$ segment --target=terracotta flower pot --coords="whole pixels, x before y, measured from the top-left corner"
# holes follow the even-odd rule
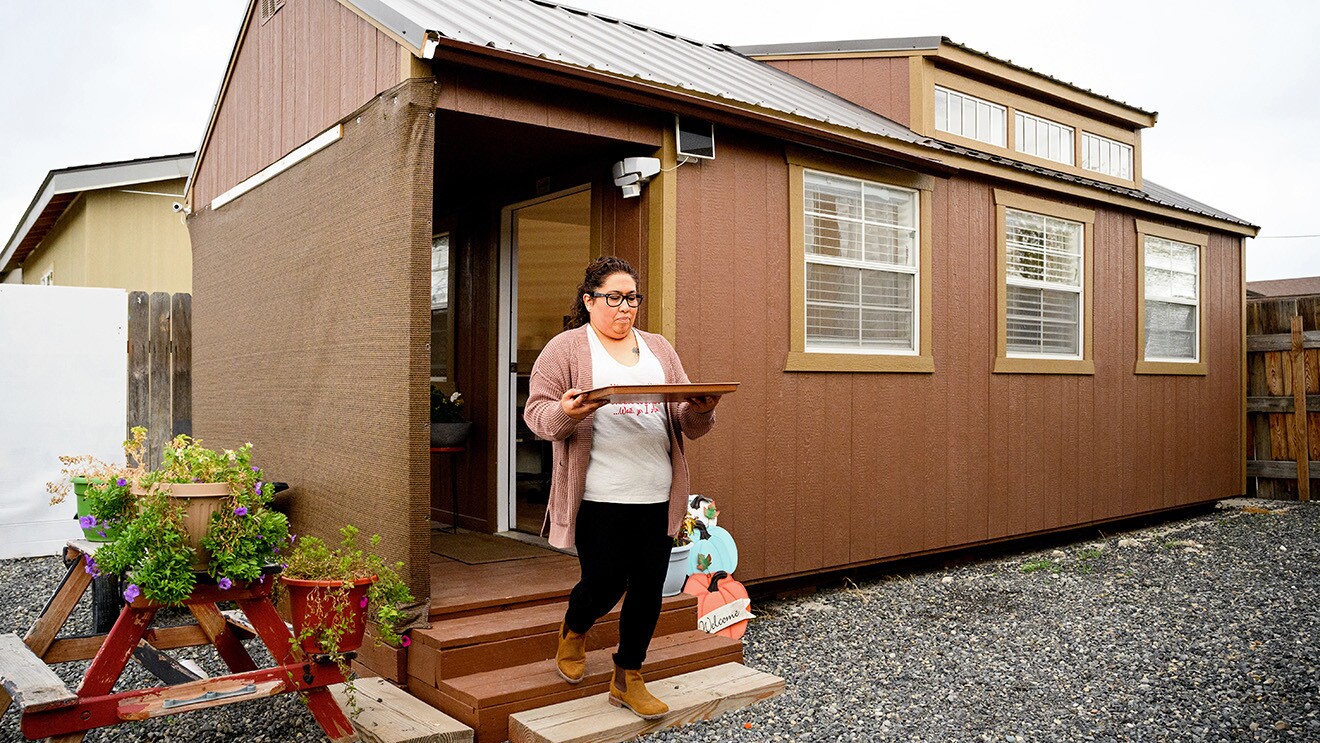
[[[282,576],[281,580],[288,590],[290,599],[290,611],[295,634],[301,638],[302,648],[309,653],[324,653],[336,648],[341,654],[358,649],[362,644],[367,612],[366,595],[369,588],[377,579],[374,575],[353,582],[297,579]],[[343,624],[343,632],[338,639],[337,648],[329,647],[323,628],[336,624]]]
[[[209,552],[202,547],[202,541],[209,527],[211,516],[220,511],[230,494],[230,486],[226,483],[162,483],[157,486],[171,497],[184,503],[184,523],[188,545],[193,548],[195,553],[194,568],[199,571],[208,568],[210,557]]]

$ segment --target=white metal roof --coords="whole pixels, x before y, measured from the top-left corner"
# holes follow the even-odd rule
[[[907,142],[924,142],[924,138],[885,117],[766,64],[751,59],[727,46],[705,43],[606,16],[538,0],[355,0],[354,4],[377,21],[422,49],[427,31],[444,38],[710,96]]]

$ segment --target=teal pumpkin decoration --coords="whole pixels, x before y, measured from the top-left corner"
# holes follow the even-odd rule
[[[736,545],[730,533],[724,528],[717,526],[710,526],[698,521],[693,534],[692,547],[689,553],[688,573],[712,573],[720,571],[731,573],[736,569],[738,562],[738,553]]]

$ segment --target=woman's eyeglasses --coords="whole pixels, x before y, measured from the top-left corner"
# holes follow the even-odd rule
[[[611,307],[619,307],[625,300],[629,307],[636,308],[640,305],[645,295],[636,293],[625,295],[615,292],[607,293],[593,292],[589,295],[595,298],[604,298],[607,305]]]

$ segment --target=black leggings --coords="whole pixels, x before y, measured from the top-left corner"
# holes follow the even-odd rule
[[[640,670],[657,623],[662,601],[662,591],[672,545],[668,532],[668,503],[630,504],[583,501],[579,508],[576,521],[575,541],[581,569],[581,578],[571,592],[565,620],[568,629],[583,634],[626,594],[620,616],[620,640],[617,653],[613,656],[615,664],[626,670]]]

